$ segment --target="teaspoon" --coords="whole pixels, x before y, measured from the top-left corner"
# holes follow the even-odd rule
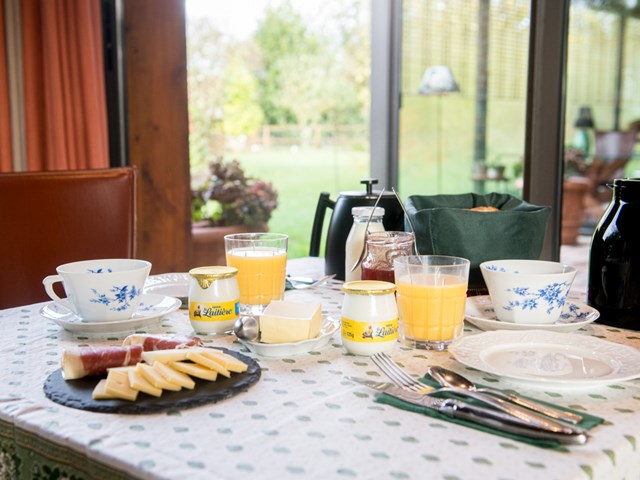
[[[259,336],[259,322],[257,318],[252,316],[241,316],[234,322],[233,329],[234,334],[240,339],[252,342],[258,340]]]

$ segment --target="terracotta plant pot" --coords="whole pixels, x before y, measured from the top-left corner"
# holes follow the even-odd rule
[[[194,224],[191,231],[192,243],[192,257],[193,263],[192,267],[226,265],[224,239],[225,235],[239,233],[260,232],[264,232],[268,231],[268,225],[253,226],[249,227],[245,226],[211,227],[199,224]]]
[[[584,220],[585,208],[585,198],[590,186],[590,182],[585,178],[578,177],[566,179],[563,184],[562,218],[561,243],[565,245],[575,245],[579,234],[580,228]]]

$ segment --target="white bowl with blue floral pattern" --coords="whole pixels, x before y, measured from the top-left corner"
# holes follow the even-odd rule
[[[576,274],[576,269],[571,266],[556,262],[537,260],[497,260],[480,263],[480,269],[490,294],[495,313],[500,321],[535,325],[552,324],[556,322],[561,314],[566,299]]]
[[[145,260],[129,259],[96,259],[69,263],[56,267],[57,275],[49,275],[43,281],[47,293],[54,302],[70,310],[86,322],[105,322],[130,319],[139,307],[142,290],[151,268],[151,263]],[[53,285],[62,281],[67,298],[60,298],[54,290]]]

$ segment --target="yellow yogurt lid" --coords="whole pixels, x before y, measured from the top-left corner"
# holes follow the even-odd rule
[[[199,285],[204,289],[208,288],[214,281],[222,279],[235,277],[237,275],[238,269],[234,267],[224,266],[207,266],[201,267],[194,268],[189,271],[189,275],[198,281]]]
[[[358,281],[354,281],[345,283],[342,288],[345,293],[359,295],[381,295],[390,294],[395,292],[395,284],[389,282],[374,280],[362,280]]]

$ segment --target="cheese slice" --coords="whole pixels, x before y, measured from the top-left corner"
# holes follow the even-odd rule
[[[128,377],[129,383],[132,388],[148,394],[152,396],[159,397],[162,395],[162,388],[158,388],[153,385],[139,372],[137,368],[130,368],[127,373],[128,373]]]
[[[156,370],[150,365],[143,363],[138,363],[136,366],[136,370],[150,382],[154,387],[173,391],[179,391],[182,387],[167,380]]]
[[[104,387],[104,392],[112,397],[132,401],[136,401],[139,391],[134,389],[130,386],[127,372],[122,369],[111,369],[107,376]]]
[[[198,349],[187,348],[182,349],[161,350],[142,352],[142,359],[147,363],[151,365],[156,361],[167,363],[177,361],[182,361],[186,359],[189,352]]]
[[[168,365],[174,369],[187,374],[188,375],[198,378],[211,381],[215,381],[218,375],[217,371],[212,370],[200,365],[192,363],[182,362],[172,362]]]
[[[266,308],[260,319],[260,341],[266,343],[292,343],[314,338],[319,335],[322,324],[321,304],[289,301],[272,301]]]
[[[211,370],[213,370],[226,377],[230,379],[230,372],[218,361],[212,358],[206,357],[203,353],[195,352],[189,352],[186,358],[197,364],[205,367]]]
[[[92,393],[92,398],[95,400],[102,400],[120,398],[115,396],[111,395],[106,392],[106,383],[107,381],[106,378],[100,380],[94,389]]]
[[[230,355],[219,350],[213,349],[203,349],[200,353],[204,356],[219,362],[222,366],[231,372],[238,373],[242,373],[248,370],[248,365],[240,360]]]
[[[180,386],[189,389],[193,389],[195,386],[195,381],[190,377],[184,373],[180,372],[161,362],[155,362],[152,368],[155,370],[167,380]]]

